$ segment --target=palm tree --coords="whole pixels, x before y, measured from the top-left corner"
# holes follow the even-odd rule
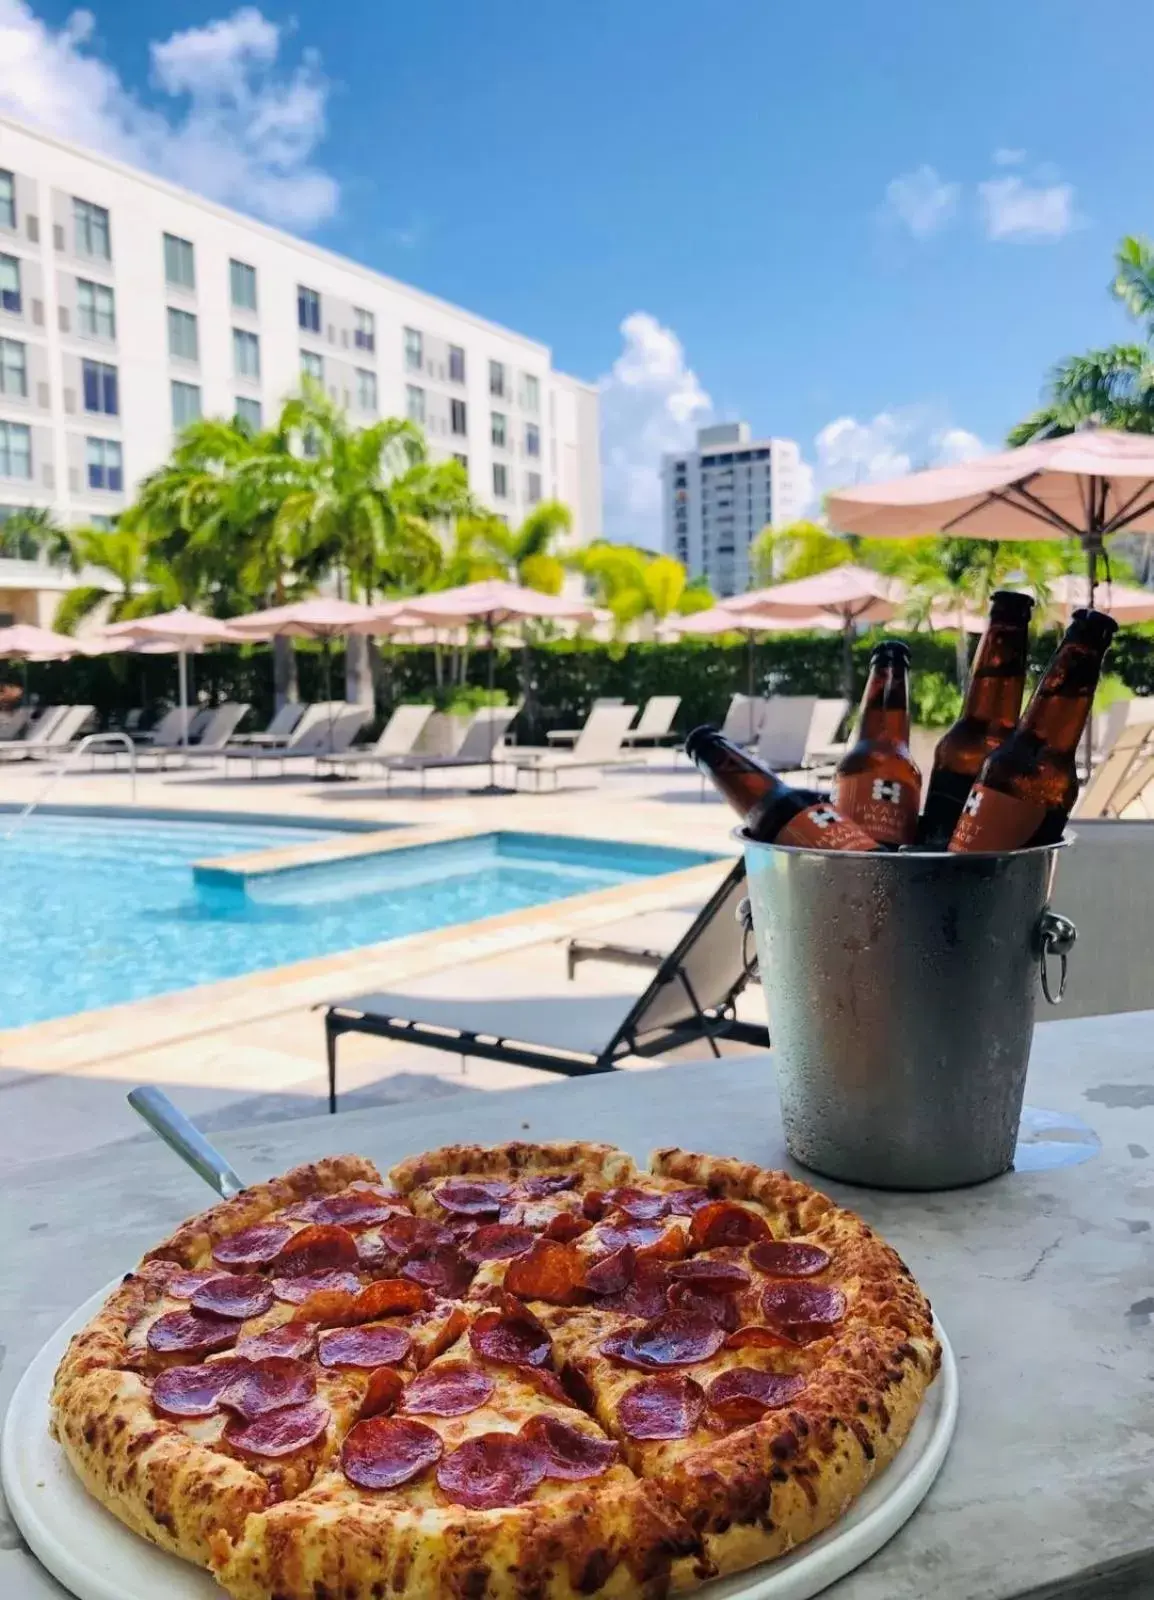
[[[555,553],[554,545],[572,529],[572,516],[568,507],[557,501],[544,501],[533,508],[517,528],[511,528],[497,516],[491,515],[471,521],[468,526],[481,559],[490,558],[498,570],[494,575],[503,576],[544,593],[559,594],[564,584],[565,564]]]
[[[714,600],[703,584],[688,585],[685,565],[671,556],[653,553],[634,547],[598,541],[579,553],[573,560],[592,585],[596,598],[612,612],[619,632],[635,622],[646,624],[651,633],[655,624],[670,616],[702,609]]]
[[[115,622],[152,614],[180,603],[175,583],[167,568],[152,557],[147,540],[131,516],[124,514],[113,529],[83,527],[71,531],[70,538],[78,566],[92,566],[109,575],[110,584],[81,585],[67,592],[60,601],[52,625],[57,632],[72,634],[81,621],[107,602],[107,622]]]
[[[53,566],[75,569],[76,563],[72,541],[69,532],[59,523],[51,510],[43,507],[21,507],[12,511],[0,524],[0,553],[27,558],[40,554]]]

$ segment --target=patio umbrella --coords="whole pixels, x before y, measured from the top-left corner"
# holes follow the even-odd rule
[[[485,624],[488,637],[488,688],[491,696],[494,689],[495,671],[494,633],[499,626],[531,620],[551,620],[575,622],[593,622],[598,616],[597,609],[585,602],[550,595],[504,580],[482,581],[398,602],[406,616],[436,625],[469,622]],[[490,781],[487,792],[502,792],[495,780],[495,754],[490,752]]]
[[[236,642],[236,636],[230,632],[231,624],[180,607],[170,612],[130,620],[106,627],[99,637],[99,643],[115,648],[163,651],[168,650],[178,652],[179,699],[181,711],[187,713],[188,703],[187,655],[198,653],[209,643]],[[188,717],[182,719],[181,745],[188,748]]]
[[[1098,592],[1099,608],[1111,614],[1120,624],[1141,622],[1154,620],[1154,591],[1107,581]],[[1089,578],[1074,574],[1064,574],[1050,581],[1048,587],[1049,598],[1044,609],[1048,615],[1065,625],[1069,623],[1075,609],[1087,607],[1090,603]]]
[[[720,608],[735,615],[758,614],[791,620],[799,627],[823,625],[838,628],[843,634],[843,686],[847,698],[854,698],[852,647],[855,628],[860,624],[891,621],[898,614],[907,594],[904,584],[868,569],[848,563],[808,577],[768,587],[720,602]],[[824,624],[804,621],[816,615],[828,619]]]
[[[82,652],[82,647],[76,639],[29,624],[14,624],[0,630],[0,657],[28,660],[48,660],[61,659]]]
[[[323,644],[326,699],[328,708],[330,746],[332,738],[331,641],[334,637],[357,633],[384,631],[385,613],[396,610],[396,606],[375,608],[338,598],[317,597],[231,619],[228,626],[234,639],[265,640],[280,636],[319,639]]]
[[[721,602],[709,609],[667,621],[681,637],[715,637],[728,633],[738,633],[744,636],[747,649],[747,696],[749,703],[749,740],[753,739],[756,664],[755,639],[758,634],[771,631],[805,631],[836,626],[825,613],[814,613],[807,617],[783,617],[727,609],[727,602]]]

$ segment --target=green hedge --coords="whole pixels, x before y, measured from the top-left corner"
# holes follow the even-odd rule
[[[549,728],[575,725],[596,696],[616,696],[640,705],[652,694],[680,694],[682,702],[676,725],[680,731],[723,716],[731,694],[747,689],[747,648],[687,640],[676,644],[595,645],[574,641],[533,648],[526,663],[520,650],[499,651],[494,681],[514,700],[521,695],[526,664],[531,690],[519,730],[521,739],[536,743]],[[105,724],[120,720],[132,706],[158,708],[175,700],[177,672],[174,656],[114,655],[27,666],[28,691],[43,702],[93,703]],[[755,646],[755,687],[759,693],[812,693],[833,697],[841,692],[842,646],[838,635],[776,635]],[[268,647],[224,648],[189,659],[190,684],[202,701],[243,700],[252,704],[258,724],[272,712],[272,661]],[[432,698],[435,679],[433,651],[397,646],[382,653],[377,676],[379,716],[383,718],[398,702]],[[1136,694],[1154,694],[1154,628],[1131,628],[1117,635],[1109,665]],[[939,672],[953,678],[955,660],[953,635],[909,635],[913,672]],[[298,646],[300,692],[303,700],[324,699],[324,660],[319,646]],[[875,635],[865,635],[854,642],[855,679],[860,690]],[[486,683],[486,657],[482,648],[470,656],[469,681],[476,686]],[[344,693],[344,651],[333,650],[331,662],[334,697]],[[1034,667],[1044,666],[1056,641],[1053,633],[1034,640]],[[0,661],[0,681],[20,681],[24,668]]]

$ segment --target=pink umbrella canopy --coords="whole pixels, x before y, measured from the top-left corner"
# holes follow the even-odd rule
[[[405,614],[427,622],[472,620],[486,623],[491,627],[519,620],[566,620],[576,622],[594,622],[598,615],[596,608],[584,601],[576,601],[550,595],[504,580],[494,579],[470,584],[405,600],[402,604]]]
[[[1120,623],[1134,623],[1154,620],[1154,591],[1107,581],[1097,587],[1096,602],[1098,608],[1111,614]],[[1068,624],[1074,610],[1089,606],[1089,581],[1084,575],[1064,574],[1048,582],[1048,600],[1044,609],[1049,616]]]
[[[0,630],[0,657],[8,658],[42,660],[61,659],[83,652],[78,640],[31,624],[15,624]]]
[[[710,637],[730,633],[751,634],[776,631],[803,631],[840,628],[841,623],[828,612],[815,612],[808,615],[786,616],[753,610],[726,610],[727,602],[722,602],[709,609],[683,617],[666,619],[666,625],[680,636]]]
[[[228,626],[232,637],[261,640],[281,635],[306,638],[329,639],[354,632],[373,632],[380,609],[337,598],[327,597],[314,598],[229,619]]]
[[[163,644],[175,650],[196,651],[208,643],[236,642],[236,637],[230,631],[230,624],[219,619],[208,617],[181,607],[169,612],[129,620],[109,626],[100,631],[99,642],[124,640],[130,644]]]
[[[837,619],[835,625],[889,621],[897,614],[905,597],[904,585],[851,562],[808,577],[754,591],[720,602],[721,609],[738,614],[749,612],[801,617],[815,613],[825,613]]]

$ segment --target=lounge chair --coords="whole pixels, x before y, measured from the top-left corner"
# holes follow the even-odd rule
[[[584,995],[573,1005],[563,997],[544,1005],[538,997],[443,998],[413,993],[371,993],[331,1004],[325,1018],[330,1113],[337,1110],[337,1042],[343,1033],[358,1032],[449,1052],[574,1076],[613,1071],[629,1056],[650,1057],[703,1041],[718,1055],[718,1037],[768,1049],[768,1028],[736,1019],[735,1001],[748,981],[742,958],[742,939],[736,923],[736,908],[745,892],[743,866],[737,865],[727,875],[672,950],[662,958],[648,985],[637,997]],[[561,1042],[549,1021],[565,1006],[569,1037]]]
[[[386,786],[390,785],[393,772],[412,772],[420,774],[422,794],[426,790],[426,776],[430,772],[491,765],[497,760],[503,762],[510,758],[505,754],[497,756],[497,748],[519,711],[521,706],[483,708],[476,712],[467,727],[462,741],[455,754],[442,756],[413,754],[390,757],[382,761],[386,774]]]
[[[398,705],[393,711],[379,737],[372,746],[350,750],[342,754],[327,754],[316,757],[317,772],[326,767],[344,772],[351,767],[367,765],[385,765],[390,759],[412,754],[434,710],[431,704]]]
[[[514,769],[518,789],[522,773],[534,775],[536,789],[540,791],[542,775],[552,775],[554,788],[558,788],[560,778],[565,772],[629,765],[645,765],[644,756],[622,754],[622,741],[636,713],[636,706],[601,706],[591,712],[572,752],[516,747],[502,758]]]
[[[249,703],[225,702],[218,707],[209,709],[200,725],[200,734],[196,744],[187,754],[202,756],[210,753],[218,754],[228,746],[239,724],[250,709]],[[166,769],[169,757],[183,759],[186,754],[182,745],[174,748],[155,746],[138,752],[137,765],[151,755],[161,770]]]
[[[1154,723],[1131,723],[1123,728],[1110,751],[1099,764],[1081,793],[1072,813],[1074,822],[1121,816],[1127,806],[1135,802],[1154,780]]]
[[[31,719],[31,710],[26,707],[20,707],[10,712],[0,714],[0,745],[17,740],[24,732]]]
[[[192,724],[198,713],[195,707],[177,707],[169,710],[152,730],[135,735],[133,742],[148,749],[183,748],[187,746]]]
[[[286,744],[308,711],[312,709],[299,702],[291,701],[285,703],[273,716],[264,730],[235,736],[232,743],[262,746],[273,746]]]
[[[723,722],[721,731],[729,740],[744,746],[751,745],[756,742],[768,704],[765,699],[734,693],[732,697]]]
[[[236,759],[250,762],[251,775],[255,778],[261,768],[275,763],[280,774],[284,773],[286,763],[304,758],[312,760],[322,755],[337,754],[347,749],[372,715],[372,708],[365,706],[353,706],[343,703],[334,707],[333,714],[306,726],[302,718],[302,732],[292,738],[286,747],[268,749],[227,746],[219,753],[224,757],[226,776],[229,761]]]
[[[70,708],[68,706],[51,706],[42,707],[30,726],[26,726],[22,737],[11,736],[0,743],[0,754],[15,759],[24,759],[34,752],[35,747],[45,745]]]
[[[835,766],[847,749],[847,741],[837,741],[837,735],[850,709],[849,701],[843,698],[819,698],[814,706],[806,736],[801,765],[804,769]]]
[[[642,913],[626,920],[629,931],[642,936],[647,942],[643,943],[576,937],[570,938],[566,944],[567,977],[572,981],[579,966],[594,961],[653,970],[659,969],[669,952],[690,931],[700,911],[672,909]],[[744,857],[738,857],[727,879],[736,886],[744,884],[746,875]],[[734,911],[740,898],[740,894],[734,901]]]
[[[24,740],[16,741],[5,749],[6,759],[49,759],[69,752],[78,741],[84,728],[95,715],[95,707],[90,704],[53,708],[60,713],[49,722],[46,712]]]
[[[760,728],[758,738],[758,756],[768,765],[779,770],[795,770],[801,767],[805,755],[809,731],[818,701],[817,696],[784,695],[770,697]]]
[[[198,759],[216,760],[222,757],[243,759],[253,754],[270,753],[287,753],[298,750],[303,743],[309,741],[309,753],[318,753],[324,746],[313,747],[311,743],[314,730],[322,726],[326,728],[347,708],[345,702],[317,702],[303,708],[303,714],[298,717],[293,731],[274,745],[257,744],[244,735],[235,737],[222,748],[202,755],[195,749],[189,751],[189,759],[194,761]]]
[[[625,746],[656,745],[676,741],[680,736],[673,731],[673,723],[681,704],[681,696],[650,696],[636,724],[625,733],[622,741]]]

